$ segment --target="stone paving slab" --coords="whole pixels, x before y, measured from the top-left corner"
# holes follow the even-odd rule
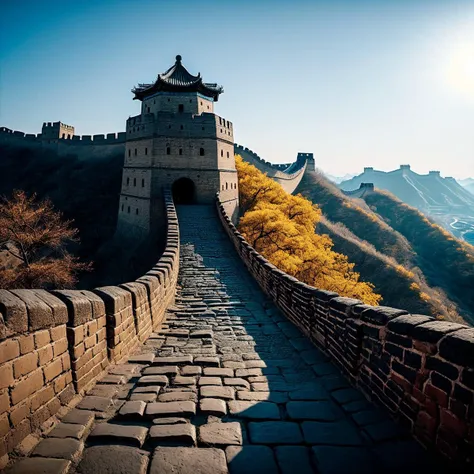
[[[152,474],[228,474],[224,451],[214,448],[203,448],[199,449],[195,448],[171,447],[158,447],[154,451],[149,473]]]
[[[145,451],[135,448],[126,446],[120,446],[108,445],[106,446],[95,446],[85,449],[83,457],[77,469],[77,474],[146,474],[149,463],[149,453]]]
[[[69,470],[71,463],[70,461],[62,459],[34,458],[27,458],[19,461],[6,471],[6,474],[67,474]]]

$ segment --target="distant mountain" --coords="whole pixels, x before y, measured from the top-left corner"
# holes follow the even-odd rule
[[[356,175],[352,173],[345,174],[344,176],[340,177],[335,176],[320,170],[330,181],[335,183],[338,184],[344,181],[345,181],[349,180],[355,176]]]
[[[459,179],[457,180],[460,185],[464,187],[466,187],[474,185],[474,178],[466,178],[461,180]]]
[[[431,171],[426,175],[421,175],[412,171],[409,165],[402,165],[399,169],[389,172],[378,171],[368,167],[364,169],[363,173],[351,179],[340,183],[340,188],[347,191],[358,189],[361,183],[373,183],[376,188],[389,191],[406,203],[429,215],[444,214],[463,214],[474,215],[474,196],[454,179],[449,177],[445,178],[441,177],[439,171]]]
[[[360,273],[363,280],[374,283],[376,291],[383,296],[382,305],[398,307],[409,311],[413,314],[428,314],[452,321],[461,321],[460,315],[466,322],[474,323],[474,294],[471,290],[474,285],[474,248],[456,239],[413,207],[409,206],[387,192],[375,190],[358,193],[356,197],[347,196],[321,173],[307,172],[296,190],[321,208],[323,217],[317,228],[319,232],[329,234],[334,243],[334,250],[348,256],[350,261],[355,263],[355,270]]]
[[[465,185],[464,186],[465,190],[466,189],[474,195],[474,181],[473,183]]]

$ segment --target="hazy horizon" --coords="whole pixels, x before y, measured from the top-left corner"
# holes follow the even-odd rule
[[[172,65],[176,54],[183,55],[183,63],[193,75],[200,71],[205,81],[223,84],[225,92],[216,105],[216,113],[233,122],[236,142],[256,151],[262,158],[276,163],[293,161],[298,151],[314,153],[317,167],[332,175],[360,174],[366,165],[388,172],[407,162],[417,174],[439,169],[443,176],[474,177],[474,2],[461,0],[337,1],[256,1],[194,3],[144,0],[138,3],[122,1],[77,2],[65,5],[54,0],[14,2],[7,0],[2,4],[0,72],[0,126],[31,133],[40,133],[42,122],[60,121],[74,126],[79,136],[125,131],[125,119],[140,112],[130,89],[140,82],[150,82]]]

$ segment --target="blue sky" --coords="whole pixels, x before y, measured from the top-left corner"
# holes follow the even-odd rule
[[[408,162],[417,173],[437,169],[445,176],[465,177],[474,175],[474,2],[461,0],[325,1],[246,1],[149,1],[21,1],[3,0],[0,24],[0,125],[30,133],[39,133],[43,121],[62,121],[76,127],[76,134],[94,134],[124,131],[126,118],[139,112],[139,103],[132,101],[131,88],[139,82],[149,82],[173,64],[176,54],[183,55],[183,63],[191,73],[201,72],[205,81],[223,84],[225,91],[217,104],[216,112],[234,123],[236,141],[250,148],[271,162],[292,162],[298,151],[314,152],[317,166],[334,175],[358,172],[367,165],[388,171]]]

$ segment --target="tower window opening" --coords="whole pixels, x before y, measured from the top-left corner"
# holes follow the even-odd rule
[[[121,211],[125,210],[124,209],[124,204],[122,204],[121,207]]]
[[[136,157],[137,154],[137,149],[135,147],[134,153]]]
[[[207,107],[208,111],[209,109],[209,104]]]
[[[156,103],[154,99],[153,104],[157,104]]]
[[[168,124],[168,128],[171,129],[171,123],[169,126]]]
[[[227,152],[227,158],[229,158],[229,152]]]
[[[221,148],[221,157],[223,157],[223,150]]]
[[[145,155],[149,154],[147,152],[148,150],[146,146],[145,149]]]
[[[128,211],[127,211],[130,215],[130,206],[128,206]]]
[[[228,188],[228,184],[227,181],[225,185],[227,191]]]
[[[131,149],[129,149],[128,151],[128,155],[130,158],[131,154]]]
[[[222,119],[223,118],[219,117],[219,124],[222,125]]]
[[[190,98],[189,103],[192,103],[192,99],[191,100]]]
[[[130,178],[128,176],[127,178],[127,186],[128,186],[130,182]]]
[[[168,102],[170,102],[170,98],[168,98]]]
[[[203,104],[202,100],[200,103],[201,107]]]
[[[184,104],[179,104],[178,107],[178,112],[180,113],[184,112]]]
[[[138,207],[136,210],[136,215],[140,214],[139,213]]]
[[[148,112],[149,114],[151,110],[149,106],[148,108]]]
[[[134,183],[133,184],[135,188],[136,186],[136,178],[134,178]]]
[[[167,147],[167,155],[170,155],[171,153],[170,147]]]
[[[202,127],[203,132],[205,129],[205,127]]]
[[[180,129],[183,130],[184,128],[183,124],[182,126],[181,124]]]
[[[145,179],[142,179],[142,188],[145,187]]]
[[[204,156],[205,154],[204,148],[200,148],[200,156]]]
[[[183,152],[182,148],[179,148],[179,155],[180,155],[184,154],[181,152]]]

